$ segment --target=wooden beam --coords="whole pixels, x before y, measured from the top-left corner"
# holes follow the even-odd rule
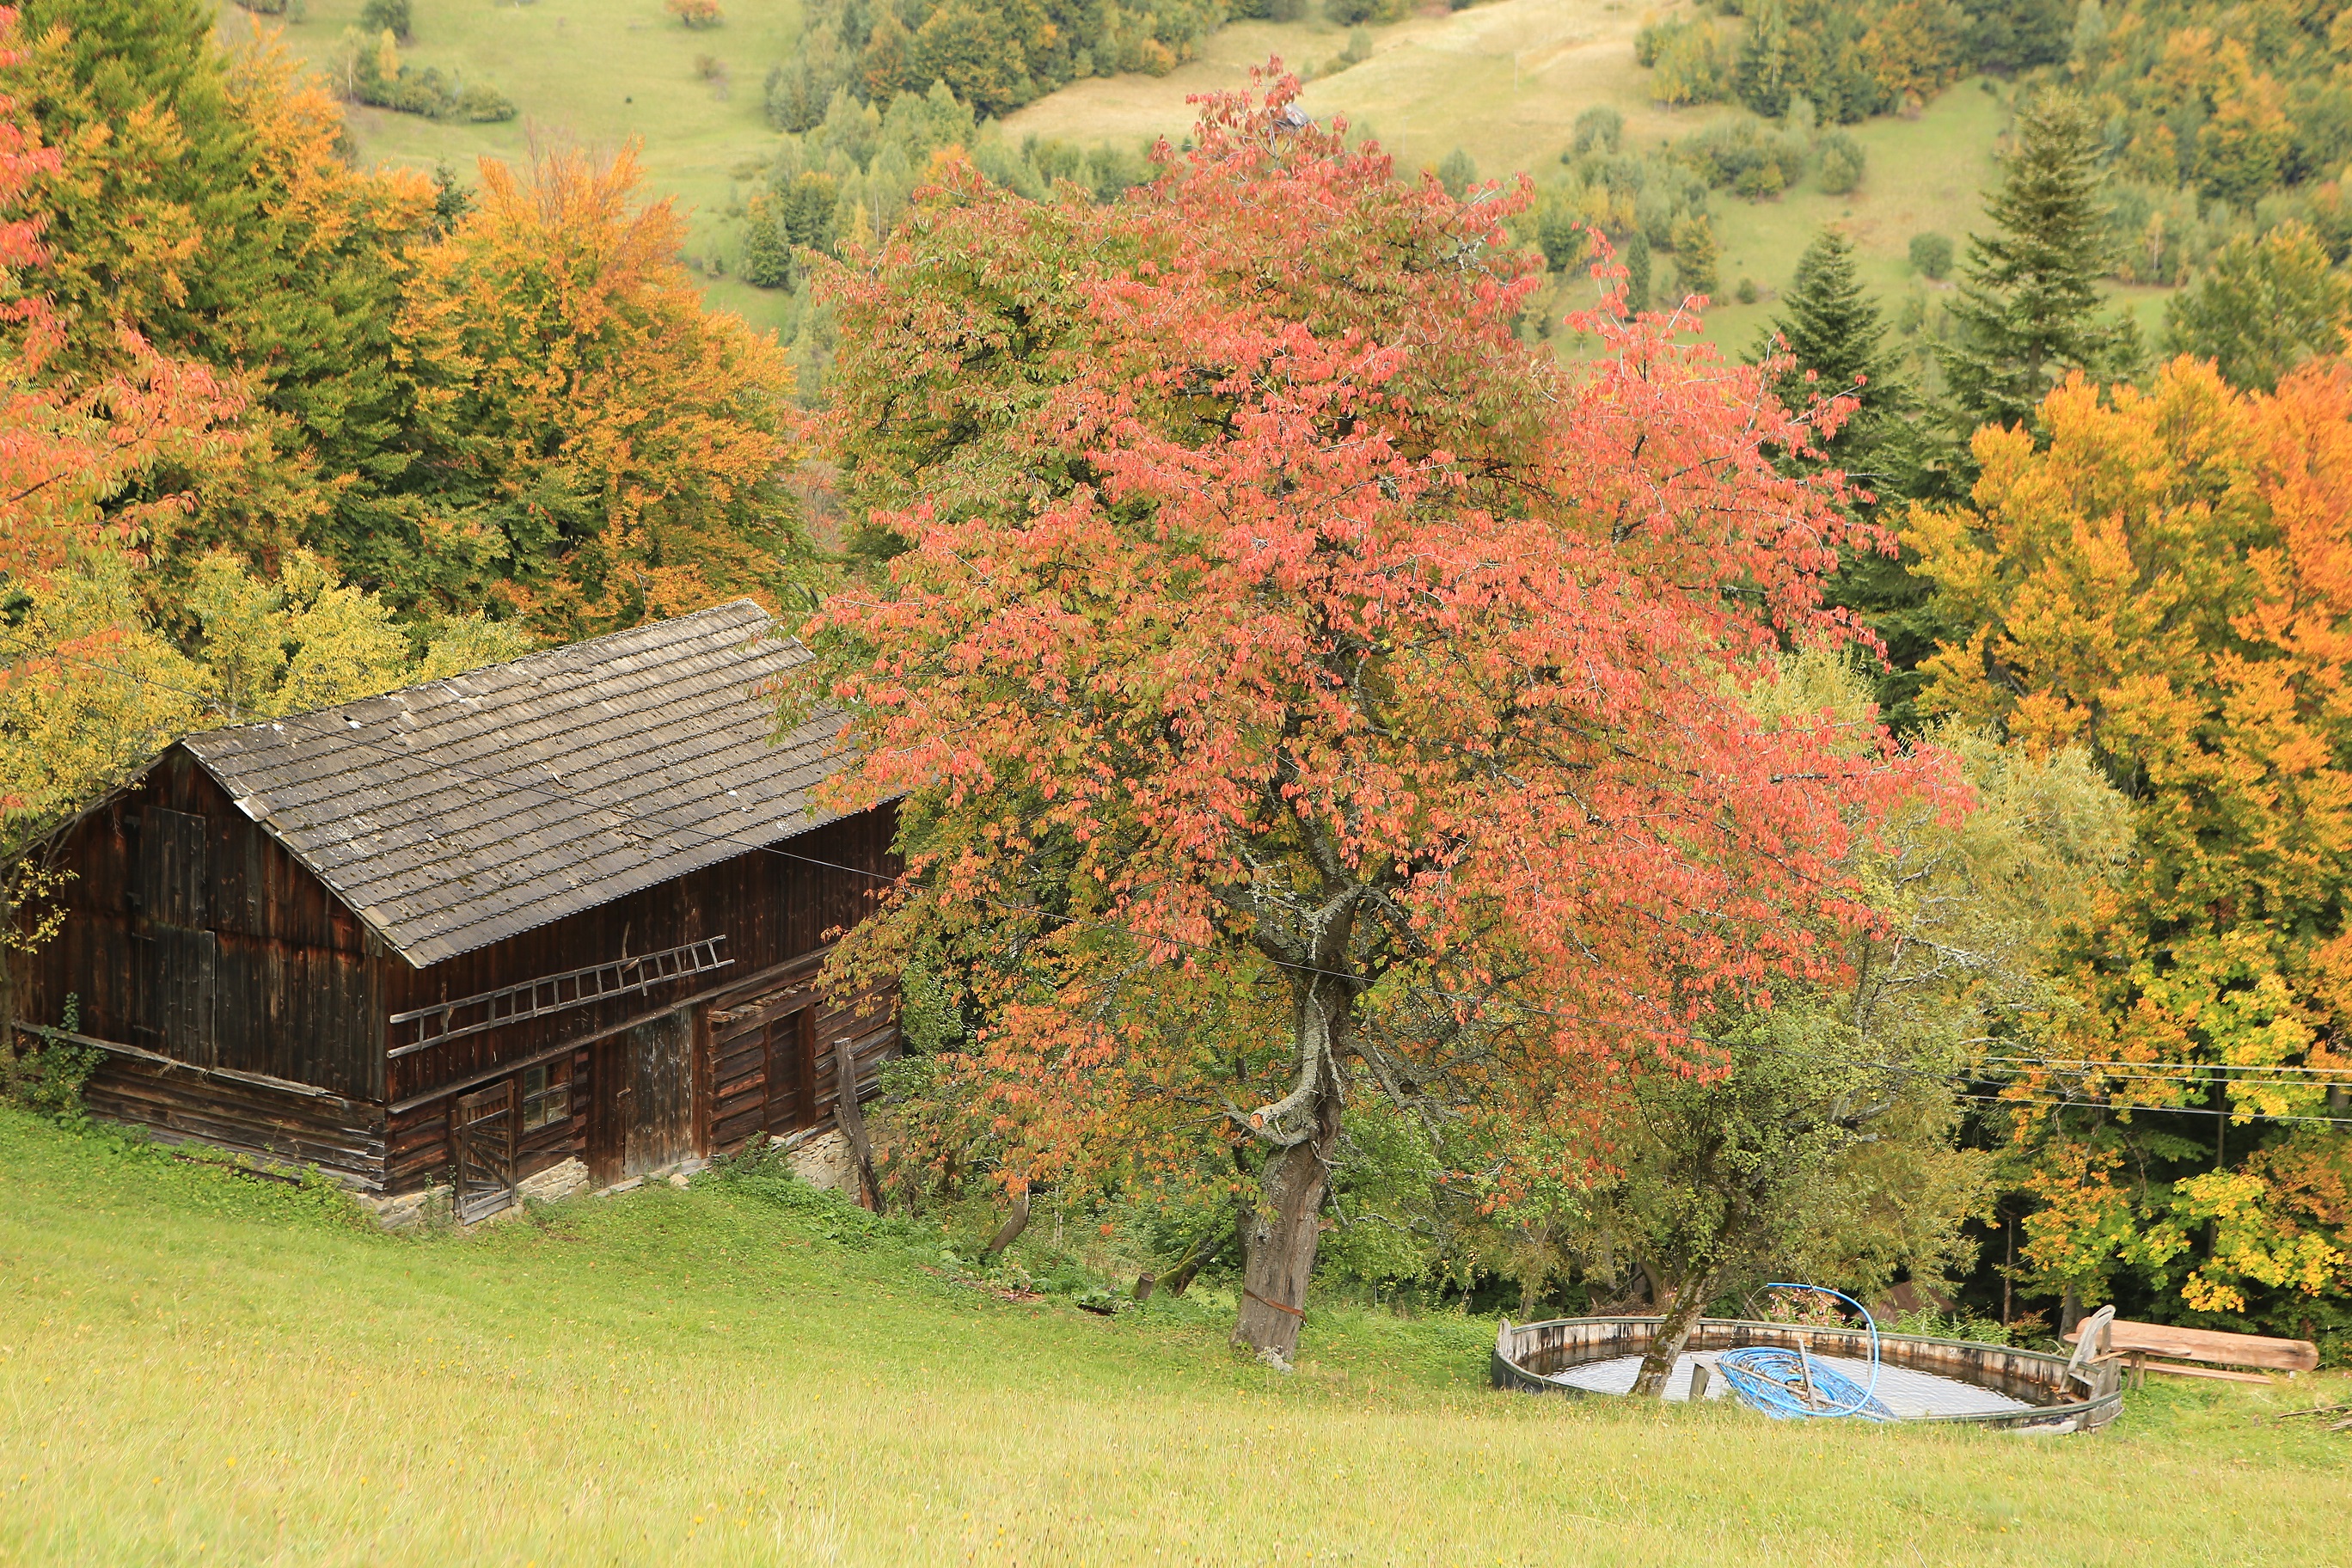
[[[835,1039],[835,1046],[838,1080],[835,1114],[851,1146],[860,1176],[866,1206],[878,1214],[884,1206],[857,1091],[856,1066],[850,1039],[845,1037]]]

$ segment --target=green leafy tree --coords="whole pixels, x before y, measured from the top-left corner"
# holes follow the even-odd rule
[[[754,197],[749,205],[745,239],[738,270],[740,277],[755,287],[771,289],[785,287],[792,280],[793,268],[791,248],[782,230],[772,198],[764,195]]]
[[[1448,195],[1457,200],[1462,198],[1477,179],[1476,165],[1467,153],[1457,147],[1442,161],[1436,170],[1438,180]]]
[[[412,0],[367,0],[361,11],[358,25],[363,32],[373,35],[388,32],[403,43],[411,40],[413,26]]]
[[[2110,264],[2100,201],[2099,127],[2086,108],[2071,95],[2049,94],[2020,114],[2016,147],[2000,186],[1986,205],[1995,232],[1971,237],[1959,298],[1948,309],[1958,331],[1940,353],[1944,375],[1963,435],[1980,424],[2026,424],[2048,391],[2072,371],[2082,370],[2101,380],[2126,375],[2136,367],[2139,344],[2129,322],[2102,323],[2098,281]]]
[[[1776,1275],[1874,1293],[1901,1270],[1930,1279],[1968,1256],[1962,1222],[1980,1208],[1993,1168],[1990,1152],[1959,1148],[1954,1071],[2017,1011],[2052,1005],[2053,954],[2065,931],[2124,869],[2131,841],[2128,806],[2080,747],[2036,756],[2005,749],[1987,734],[1946,729],[1933,739],[1956,755],[1975,795],[1964,816],[1924,795],[1895,810],[1856,865],[1879,921],[1851,936],[1843,984],[1779,987],[1774,1005],[1717,1030],[1717,1075],[1636,1074],[1623,1085],[1630,1140],[1620,1180],[1591,1193],[1586,1213],[1640,1268],[1664,1318],[1634,1392],[1659,1394],[1691,1327],[1713,1299],[1739,1295]],[[1868,690],[1835,653],[1822,649],[1784,659],[1780,677],[1753,698],[1769,722],[1809,722],[1832,713],[1863,734],[1870,728]]]
[[[1719,287],[1718,266],[1721,247],[1711,224],[1705,217],[1692,214],[1675,221],[1671,231],[1674,241],[1678,289],[1685,295],[1712,296]]]
[[[2296,365],[2316,355],[2342,352],[2346,324],[2352,321],[2352,282],[2332,267],[2326,251],[2306,226],[2291,222],[2257,239],[2242,236],[2225,246],[2196,284],[2174,296],[2168,305],[2165,345],[2168,352],[2214,360],[2224,379],[2242,388],[2269,392]]]

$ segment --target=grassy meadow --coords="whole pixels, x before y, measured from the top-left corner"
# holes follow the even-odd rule
[[[2137,1394],[2106,1434],[2060,1438],[1769,1421],[1745,1412],[1507,1396],[1484,1384],[1490,1322],[1346,1307],[1312,1309],[1297,1373],[1273,1373],[1225,1348],[1226,1302],[1211,1291],[1104,1320],[1055,1297],[1012,1300],[961,1277],[919,1225],[884,1230],[830,1199],[714,1179],[569,1204],[469,1233],[387,1237],[354,1225],[331,1193],[292,1189],[0,1110],[0,1563],[446,1564],[890,1563],[2315,1563],[2343,1560],[2341,1491],[2352,1439],[2278,1412],[2352,1394],[2340,1374],[2264,1391],[2198,1384]]]
[[[652,189],[676,198],[689,222],[688,257],[724,257],[730,268],[704,282],[710,301],[764,327],[783,321],[783,296],[740,283],[730,270],[740,244],[733,209],[764,170],[774,142],[761,111],[765,73],[798,45],[800,0],[727,0],[725,26],[689,31],[654,0],[414,0],[415,35],[403,58],[498,86],[521,108],[520,120],[495,125],[445,123],[355,104],[346,110],[361,159],[468,171],[478,155],[518,159],[536,137],[610,149],[635,141]],[[1497,0],[1456,13],[1436,5],[1372,33],[1371,58],[1335,70],[1349,33],[1319,15],[1296,22],[1234,21],[1209,37],[1200,57],[1161,78],[1130,75],[1079,81],[1009,116],[1007,132],[1094,143],[1181,136],[1192,121],[1192,95],[1246,86],[1249,70],[1272,57],[1317,73],[1304,97],[1309,110],[1370,126],[1406,167],[1433,165],[1458,146],[1488,178],[1551,167],[1570,142],[1576,115],[1598,102],[1619,108],[1633,144],[1669,142],[1738,111],[1726,104],[1672,110],[1652,103],[1632,52],[1639,26],[1690,5],[1638,6],[1621,0]],[[1881,293],[1891,318],[1912,289],[1931,300],[1953,287],[1918,278],[1906,262],[1913,235],[1938,231],[1959,242],[1981,222],[1981,202],[2011,110],[2007,84],[1974,78],[1947,91],[1915,119],[1882,118],[1849,129],[1867,152],[1867,176],[1858,191],[1832,198],[1807,182],[1773,202],[1716,195],[1722,284],[1704,335],[1737,352],[1757,342],[1804,247],[1823,224],[1842,223],[1856,239],[1865,283]],[[223,0],[223,35],[236,41],[264,30],[322,71],[365,0],[302,0],[293,18],[254,18]],[[2152,338],[2167,290],[2117,290]],[[1591,294],[1580,273],[1560,284],[1549,308],[1565,312]],[[1758,285],[1757,303],[1736,302],[1741,279]]]

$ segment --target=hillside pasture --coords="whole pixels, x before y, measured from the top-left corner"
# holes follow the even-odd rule
[[[714,1180],[574,1202],[471,1233],[383,1237],[338,1214],[341,1200],[0,1112],[0,1560],[13,1563],[2224,1563],[2336,1561],[2340,1483],[2352,1439],[2281,1412],[2352,1394],[2340,1374],[2257,1391],[2200,1384],[2137,1393],[2107,1434],[2059,1439],[1842,1424],[1780,1425],[1740,1410],[1528,1398],[1485,1386],[1490,1321],[1313,1303],[1297,1373],[1276,1374],[1226,1350],[1230,1300],[1209,1289],[1106,1320],[1056,1297],[1013,1299],[962,1278],[923,1225],[872,1229],[836,1201]]]

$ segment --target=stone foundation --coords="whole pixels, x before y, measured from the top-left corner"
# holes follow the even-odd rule
[[[814,1187],[844,1192],[855,1197],[860,1192],[855,1156],[847,1138],[837,1128],[805,1135],[797,1142],[786,1142],[787,1155],[793,1173]]]
[[[517,1191],[522,1200],[533,1202],[556,1202],[584,1190],[589,1185],[589,1173],[583,1163],[576,1158],[568,1158],[561,1163],[526,1178],[519,1184]]]

